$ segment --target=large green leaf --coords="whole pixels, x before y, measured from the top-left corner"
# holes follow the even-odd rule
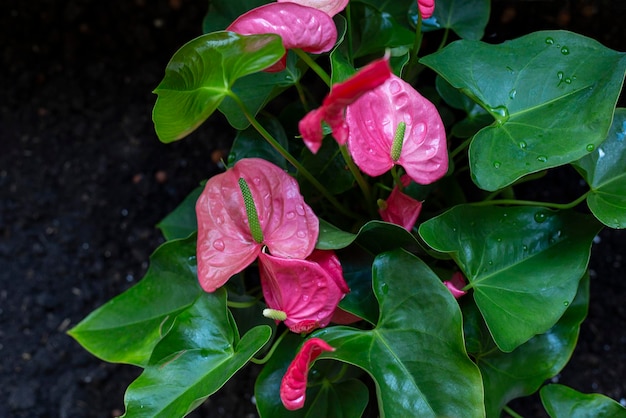
[[[479,40],[483,37],[485,28],[488,22],[490,13],[490,0],[437,0],[435,9],[432,17],[423,22],[424,31],[446,28],[453,30],[460,38],[471,40]],[[413,5],[411,14],[413,22],[417,22],[417,7]]]
[[[593,418],[597,417],[610,418],[622,418],[626,417],[626,408],[613,400],[601,394],[584,394],[566,386],[555,384],[551,384],[542,388],[540,392],[541,399],[547,412],[551,418]]]
[[[456,301],[432,270],[418,258],[403,250],[398,249],[378,255],[373,263],[373,287],[380,306],[380,316],[376,327],[371,330],[361,330],[343,326],[330,327],[317,331],[312,335],[326,340],[337,351],[321,354],[326,358],[332,358],[360,367],[371,375],[375,383],[381,417],[480,417],[484,416],[483,393],[481,378],[477,366],[468,358],[464,347],[461,312]]]
[[[509,353],[502,352],[494,344],[475,304],[465,301],[463,308],[464,318],[464,326],[468,343],[468,350],[473,356],[481,371],[485,389],[485,406],[488,417],[500,417],[501,410],[510,400],[532,394],[548,379],[560,372],[569,360],[576,345],[581,324],[586,315],[589,302],[589,277],[587,274],[580,284],[576,297],[559,320],[548,332],[536,336]]]
[[[197,231],[197,222],[195,210],[195,204],[203,189],[200,185],[192,191],[176,208],[156,225],[161,231],[166,240],[170,240],[186,238],[191,234]]]
[[[346,163],[335,140],[327,136],[318,152],[314,154],[307,149],[303,150],[300,160],[302,164],[320,183],[324,184],[329,192],[333,194],[339,194],[351,189],[355,182],[354,177],[350,171],[346,168]],[[306,189],[312,190],[313,186],[300,174],[298,180],[303,191],[303,194],[307,195]]]
[[[484,207],[461,204],[422,224],[419,229],[419,234],[433,249],[450,254],[468,279],[474,292],[474,298],[498,347],[508,353],[537,334],[544,333],[556,323],[575,296],[579,281],[586,269],[590,254],[591,244],[600,227],[593,217],[569,211],[554,212],[535,207]]]
[[[613,228],[626,228],[626,140],[626,109],[621,108],[617,110],[607,139],[590,154],[577,161],[573,164],[581,173],[591,188],[591,191],[587,198],[587,202],[592,213],[604,224]]]
[[[151,258],[150,266],[145,276],[139,283],[93,312],[69,332],[80,344],[97,357],[110,362],[125,363],[143,366],[147,364],[154,347],[170,330],[178,315],[190,307],[203,292],[197,281],[195,251],[196,239],[194,235],[187,239],[167,242],[157,249]]]
[[[626,54],[614,51],[589,38],[566,31],[544,31],[535,33],[498,45],[491,45],[477,41],[459,40],[436,53],[423,58],[421,62],[435,70],[453,86],[464,92],[487,110],[496,121],[476,134],[469,150],[470,166],[474,180],[479,187],[492,191],[510,184],[524,175],[575,161],[592,151],[605,139],[612,120],[614,109],[623,81],[626,68]]]
[[[350,291],[341,301],[339,306],[344,310],[349,312],[373,324],[377,322],[379,313],[378,304],[373,292],[372,285],[372,264],[375,257],[357,246],[353,246],[338,252],[342,266],[344,278],[350,289]]]
[[[151,417],[182,417],[198,406],[232,377],[236,371],[243,367],[250,359],[270,339],[271,327],[263,325],[253,328],[240,339],[237,330],[226,306],[226,290],[220,289],[212,294],[203,294],[196,303],[178,317],[174,329],[155,347],[154,354],[144,372],[129,386],[125,396],[126,412],[124,416],[128,418]]]
[[[307,387],[305,404],[303,408],[293,411],[286,410],[280,400],[280,384],[283,376],[302,342],[302,337],[290,333],[279,344],[271,358],[258,376],[255,386],[255,396],[261,418],[333,418],[360,417],[369,400],[369,394],[366,386],[361,382],[353,378],[341,368],[340,363],[326,361],[317,363],[312,367]],[[338,374],[344,374],[341,378],[337,379]],[[320,367],[321,363],[328,363],[324,366]]]
[[[244,36],[229,32],[216,32],[201,36],[187,43],[176,52],[166,67],[164,78],[154,91],[158,96],[153,112],[153,120],[157,134],[160,140],[167,143],[183,138],[194,130],[213,113],[226,96],[234,95],[231,89],[236,81],[245,76],[263,70],[277,61],[286,53],[279,35],[269,34]]]

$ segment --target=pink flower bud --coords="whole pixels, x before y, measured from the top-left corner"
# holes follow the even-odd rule
[[[431,17],[434,11],[435,7],[435,0],[418,0],[417,2],[422,19],[427,19]]]
[[[388,198],[384,203],[384,207],[379,209],[379,213],[384,221],[396,224],[410,231],[413,227],[421,211],[422,206],[422,202],[416,200],[400,191],[397,185],[392,191]],[[401,180],[405,187],[409,185],[411,180],[406,174]]]
[[[309,368],[316,358],[325,351],[332,351],[336,350],[320,338],[311,338],[305,342],[296,356],[289,366],[281,382],[280,389],[280,399],[287,410],[296,410],[303,407],[305,400]]]
[[[461,290],[466,284],[463,274],[460,272],[455,272],[449,281],[443,281],[444,285],[449,289],[453,296],[457,299],[466,294],[466,291]]]

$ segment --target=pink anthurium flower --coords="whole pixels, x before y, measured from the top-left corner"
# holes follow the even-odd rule
[[[278,3],[291,2],[315,8],[323,11],[332,17],[340,12],[345,9],[349,1],[350,0],[277,0]]]
[[[280,399],[287,410],[296,410],[303,407],[305,400],[309,368],[315,359],[325,351],[332,351],[336,350],[323,340],[319,338],[310,338],[302,346],[294,359],[290,364],[281,382],[280,389]]]
[[[282,258],[267,254],[263,252],[259,255],[261,284],[266,303],[273,312],[279,312],[284,314],[282,319],[287,327],[295,333],[305,333],[321,327],[328,325],[339,302],[349,290],[344,278],[339,260],[333,251],[315,250],[306,260]]]
[[[369,91],[376,88],[382,84],[392,75],[388,55],[384,58],[374,61],[361,69],[351,77],[343,82],[333,85],[331,91],[323,101],[322,106],[308,113],[299,123],[299,130],[305,144],[311,152],[317,153],[321,145],[323,138],[322,120],[331,127],[333,136],[340,145],[346,144],[349,130],[344,115],[347,106],[353,103],[363,95]]]
[[[404,193],[396,186],[392,191],[387,200],[379,202],[379,213],[384,221],[396,224],[401,226],[409,231],[413,228],[422,208],[422,202],[412,198]],[[408,186],[411,180],[406,174],[400,179],[404,187]]]
[[[455,272],[449,281],[443,281],[444,285],[449,289],[453,296],[457,299],[466,294],[468,292],[461,290],[466,284],[463,274],[460,272]]]
[[[223,285],[231,276],[241,271],[253,262],[265,246],[271,254],[278,257],[304,259],[310,255],[316,243],[319,231],[319,222],[316,216],[300,194],[298,183],[282,169],[265,160],[257,158],[241,159],[228,171],[210,178],[196,204],[196,212],[198,224],[197,258],[199,282],[205,291],[212,292]],[[245,199],[241,178],[247,187],[250,196]],[[251,218],[252,208],[256,212]]]
[[[427,19],[431,17],[434,11],[435,7],[435,0],[417,0],[418,7],[421,15],[422,19]]]
[[[378,176],[385,173],[395,165],[401,165],[412,179],[419,184],[428,184],[440,179],[448,170],[448,159],[445,128],[436,107],[421,95],[410,85],[397,76],[393,75],[379,87],[366,93],[347,108],[346,120],[349,127],[348,146],[355,163],[362,171],[371,176]]]
[[[290,2],[286,3],[271,3],[255,8],[240,16],[225,29],[243,35],[274,33],[281,36],[285,49],[299,48],[307,52],[317,54],[329,51],[334,45],[337,39],[337,30],[333,20],[325,11],[303,5]],[[285,56],[283,59],[266,70],[271,72],[282,71],[285,67]]]

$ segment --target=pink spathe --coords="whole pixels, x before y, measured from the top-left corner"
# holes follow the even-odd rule
[[[396,164],[402,166],[409,177],[418,184],[430,184],[445,175],[448,169],[448,158],[445,127],[435,106],[399,77],[393,75],[375,89],[371,90],[347,107],[346,122],[349,127],[348,146],[355,163],[362,171],[371,176],[378,176],[387,172]],[[401,122],[406,124],[401,151],[397,160],[392,159],[391,150],[396,132]]]
[[[198,224],[197,258],[199,283],[205,291],[212,292],[223,285],[231,276],[243,270],[255,260],[264,246],[274,256],[287,258],[304,259],[310,255],[314,248],[319,232],[319,222],[312,210],[304,201],[297,182],[282,169],[264,159],[256,158],[247,158],[239,161],[230,169],[223,173],[210,178],[196,203],[196,212]],[[255,205],[264,239],[262,243],[255,242],[249,227],[243,196],[239,184],[240,177],[244,179],[248,185]]]
[[[464,276],[461,272],[455,272],[449,281],[443,281],[444,285],[449,289],[453,296],[457,299],[466,294],[468,292],[461,290],[466,284]]]
[[[325,351],[334,351],[335,349],[323,340],[319,338],[311,338],[306,341],[300,349],[293,361],[290,364],[281,382],[280,389],[280,399],[287,410],[296,410],[302,408],[305,402],[307,381],[309,369],[314,360]]]
[[[402,192],[397,185],[383,204],[383,207],[379,209],[379,213],[384,221],[396,224],[404,228],[409,231],[413,228],[421,211],[422,206],[422,202],[415,199]],[[408,186],[412,180],[406,175],[403,175],[401,180],[404,187]]]

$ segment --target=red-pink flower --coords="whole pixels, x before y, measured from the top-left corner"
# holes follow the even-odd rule
[[[283,312],[286,316],[284,323],[293,333],[306,333],[318,328],[325,327],[330,322],[339,302],[349,290],[344,278],[339,260],[333,251],[315,250],[306,260],[281,258],[264,253],[259,254],[261,284],[267,306],[273,310]]]
[[[419,184],[428,184],[440,179],[448,170],[448,160],[445,127],[435,106],[421,95],[410,85],[397,76],[393,75],[379,87],[366,93],[347,108],[346,120],[349,127],[348,146],[355,163],[362,171],[371,176],[378,176],[390,170],[396,164],[402,166],[410,177]]]
[[[343,82],[333,85],[331,91],[323,101],[322,106],[308,113],[299,123],[299,130],[305,144],[311,152],[316,153],[320,148],[323,138],[322,120],[331,127],[333,136],[341,146],[345,144],[348,137],[349,129],[345,119],[345,113],[346,107],[354,102],[367,92],[378,87],[392,75],[388,57],[384,57],[369,64],[358,71],[355,75]]]
[[[290,364],[281,382],[280,389],[280,394],[281,400],[286,409],[291,410],[296,410],[303,407],[305,401],[307,380],[308,380],[308,373],[311,365],[317,357],[325,351],[332,351],[336,350],[323,340],[319,338],[311,338],[306,341],[301,348],[294,359]]]
[[[455,272],[449,281],[443,281],[444,285],[449,289],[453,296],[457,299],[466,294],[468,292],[461,290],[466,285],[464,277],[461,272]]]
[[[272,255],[278,257],[304,259],[310,255],[315,246],[319,231],[319,220],[300,194],[298,183],[282,169],[265,160],[257,158],[249,158],[238,161],[230,170],[209,179],[196,204],[196,212],[198,224],[197,258],[199,282],[205,291],[212,292],[223,285],[231,276],[241,271],[253,262],[265,246]],[[256,210],[262,238],[260,243],[253,235],[247,210],[243,195],[240,179],[244,180],[249,189],[252,202]]]
[[[281,36],[285,49],[299,48],[307,52],[317,54],[329,51],[334,45],[337,39],[337,29],[331,17],[322,10],[294,3],[289,2],[285,3],[271,3],[255,8],[240,16],[225,29],[243,35],[263,34],[272,33]],[[283,59],[266,70],[274,72],[283,70],[285,66],[285,56]]]
[[[387,200],[379,203],[379,213],[384,221],[396,224],[401,226],[409,231],[413,228],[422,208],[422,202],[412,198],[404,193],[396,186],[392,191]],[[411,180],[406,174],[400,179],[404,187],[408,186]]]
[[[435,7],[435,0],[417,0],[417,2],[422,19],[427,19],[431,17],[434,11]]]
[[[291,2],[318,9],[323,11],[332,17],[342,11],[348,4],[349,0],[277,0],[278,3]]]

